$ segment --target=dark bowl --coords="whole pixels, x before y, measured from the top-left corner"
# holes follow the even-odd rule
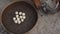
[[[19,2],[15,2],[11,4],[7,7],[5,8],[2,14],[2,23],[6,29],[7,31],[17,34],[21,34],[29,31],[33,28],[37,21],[38,17],[37,13],[34,7],[28,3],[24,1],[17,1]],[[13,17],[15,17],[15,13],[16,11],[20,12],[20,11],[26,14],[26,18],[23,23],[22,21],[21,24],[17,24],[13,21]]]

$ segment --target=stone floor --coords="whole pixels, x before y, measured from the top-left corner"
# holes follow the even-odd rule
[[[42,10],[38,11],[37,10],[38,16],[38,20],[36,24],[33,29],[26,33],[24,34],[60,34],[60,12],[52,15],[50,14],[46,15],[40,12]],[[1,14],[3,10],[7,4],[13,1],[17,1],[15,0],[0,0],[0,34],[4,34],[2,33],[6,34],[10,34],[2,31],[4,31],[1,25],[2,21],[1,23]]]

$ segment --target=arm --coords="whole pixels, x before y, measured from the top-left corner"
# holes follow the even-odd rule
[[[41,1],[39,0],[32,0],[36,7],[36,8],[40,8],[41,6]]]

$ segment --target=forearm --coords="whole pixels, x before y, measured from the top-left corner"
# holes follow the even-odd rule
[[[41,1],[39,0],[32,0],[35,5],[37,8],[41,7]]]

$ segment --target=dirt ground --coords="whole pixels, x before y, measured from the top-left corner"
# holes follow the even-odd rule
[[[40,12],[42,10],[38,11],[37,10],[38,15],[38,19],[36,24],[33,29],[26,33],[24,34],[60,34],[60,12],[57,13],[52,15],[53,14],[48,15],[50,14],[46,15]],[[11,2],[18,1],[16,0],[0,0],[0,23],[3,23],[1,21],[1,13],[2,15],[3,10],[7,4],[9,4]],[[1,32],[1,27],[0,26],[0,30]],[[30,1],[31,0],[29,0],[29,1]],[[1,25],[2,24],[0,24],[0,25]],[[0,33],[1,34],[3,33]]]

